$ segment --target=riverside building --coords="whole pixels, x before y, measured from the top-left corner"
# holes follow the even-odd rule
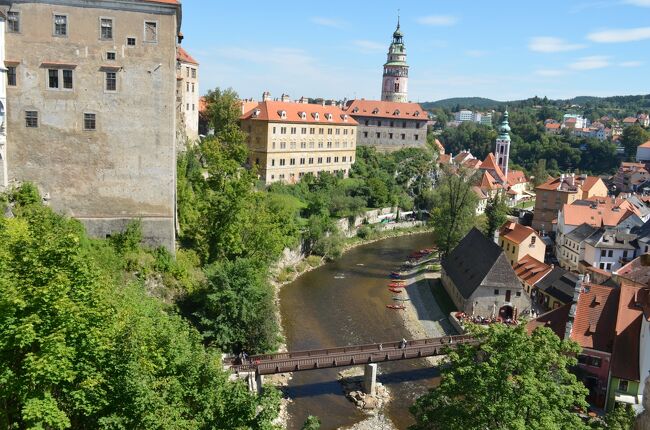
[[[151,245],[162,245],[173,251],[175,240],[177,38],[181,23],[181,6],[178,0],[0,0],[0,12],[7,17],[5,65],[9,79],[7,87],[7,129],[6,162],[9,181],[29,181],[35,184],[54,210],[79,219],[93,236],[104,237],[123,229],[130,220],[142,220],[144,240]]]
[[[253,105],[249,102],[243,103],[244,114],[240,118],[242,128],[248,135],[247,143],[250,151],[249,165],[257,169],[260,179],[267,184],[278,181],[293,183],[298,182],[307,172],[318,176],[321,172],[338,173],[347,176],[355,158],[356,145],[357,123],[352,117],[338,107],[330,105],[310,104],[303,97],[302,102],[289,101],[288,96],[283,95],[282,100],[270,100],[270,95],[265,93],[262,101]]]

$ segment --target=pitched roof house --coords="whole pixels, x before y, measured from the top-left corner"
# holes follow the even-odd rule
[[[496,316],[506,319],[516,317],[516,313],[530,308],[530,301],[507,258],[500,247],[492,241],[488,239],[474,227],[442,262],[442,283],[458,309],[468,314],[484,316]]]

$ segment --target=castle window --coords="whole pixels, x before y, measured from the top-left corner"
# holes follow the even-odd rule
[[[96,130],[96,114],[92,113],[84,113],[84,130],[89,131]]]
[[[131,46],[131,47],[136,45],[136,38],[134,37],[128,37],[127,40],[127,46]]]
[[[107,52],[106,55],[106,59],[109,61],[115,61],[116,59],[116,53],[114,52]]]
[[[26,127],[29,128],[34,128],[38,127],[38,112],[36,111],[26,111],[25,114]]]
[[[380,127],[382,126],[382,123],[379,119],[377,122],[377,126]]]
[[[116,72],[112,71],[107,71],[109,72],[105,72],[105,89],[106,91],[113,92],[117,91],[117,76]]]
[[[67,36],[67,15],[60,15],[56,14],[58,15],[54,15],[54,35],[63,37]]]
[[[103,40],[112,40],[113,38],[113,20],[110,18],[100,18],[100,38]]]
[[[404,140],[405,140],[406,136],[406,134],[402,133],[401,135],[401,139]]]
[[[20,16],[19,12],[11,11],[7,13],[8,27],[8,32],[13,33],[19,33],[20,31]]]
[[[59,77],[58,70],[56,69],[48,69],[48,88],[53,89],[58,89],[59,87]]]
[[[15,86],[17,85],[17,81],[16,66],[8,66],[7,69],[7,75],[8,81],[7,85],[10,86]]]
[[[197,71],[196,68],[192,68],[191,70],[192,74],[192,78],[195,79],[196,79],[197,75]]]
[[[394,92],[399,92],[399,83],[395,83],[394,86]]]
[[[376,134],[376,138],[378,138],[379,139],[381,135],[380,132],[377,132]]]
[[[414,134],[414,140],[418,141],[419,140],[419,136],[418,134]]]
[[[157,42],[157,22],[153,21],[145,21],[144,36],[144,41],[152,43]]]

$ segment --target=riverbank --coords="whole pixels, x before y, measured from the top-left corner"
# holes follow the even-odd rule
[[[294,264],[279,271],[280,270],[272,270],[270,282],[274,289],[274,298],[276,319],[280,328],[279,336],[285,340],[281,316],[279,311],[280,305],[279,292],[282,287],[294,281],[301,276],[326,264],[329,260],[323,257],[312,255],[307,255]],[[391,238],[432,232],[433,228],[426,225],[422,226],[399,228],[396,227],[389,230],[376,231],[370,238],[363,238],[356,236],[345,239],[341,254],[338,258],[342,258],[347,252],[357,247],[369,244]],[[277,352],[286,352],[286,345],[283,340]],[[286,278],[280,276],[283,272],[293,274]]]

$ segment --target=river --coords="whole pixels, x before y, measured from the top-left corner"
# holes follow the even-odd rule
[[[397,311],[386,309],[385,305],[391,303],[391,295],[387,288],[389,272],[396,269],[413,250],[431,247],[432,234],[419,234],[387,239],[355,248],[347,252],[340,258],[308,273],[282,288],[280,298],[283,326],[289,350],[304,350],[358,344],[393,341],[410,337]],[[289,397],[293,399],[288,408],[290,416],[289,429],[299,429],[308,415],[318,416],[322,423],[321,429],[326,430],[351,425],[364,419],[366,415],[357,410],[342,394],[341,386],[337,381],[337,374],[341,369],[324,369],[315,371],[295,372],[287,390]],[[421,359],[379,364],[378,380],[388,386],[393,398],[385,412],[398,428],[404,429],[413,422],[408,407],[434,384],[438,372],[422,363]]]

